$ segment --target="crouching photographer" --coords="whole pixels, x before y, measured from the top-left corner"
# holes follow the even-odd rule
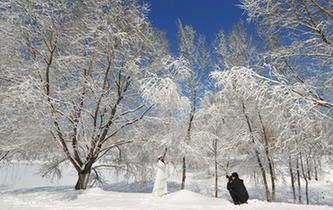
[[[242,179],[239,179],[239,177],[237,173],[235,172],[230,176],[227,175],[226,178],[228,178],[227,188],[232,198],[235,205],[239,205],[245,203],[247,203],[247,201],[249,197],[248,193]]]

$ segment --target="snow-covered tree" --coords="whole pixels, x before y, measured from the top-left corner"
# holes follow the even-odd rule
[[[227,106],[223,98],[221,95],[208,92],[204,97],[201,105],[194,122],[194,128],[192,137],[191,152],[194,159],[207,167],[212,171],[214,183],[214,197],[218,197],[219,185],[219,177],[224,176],[228,174],[227,163],[228,162],[227,157],[233,152],[230,150],[230,142],[231,136],[229,136],[232,132],[231,118],[234,119],[230,114],[230,107]]]
[[[173,82],[168,76],[173,60],[168,54],[165,42],[161,35],[152,28],[146,16],[147,10],[146,6],[138,6],[137,1],[66,1],[45,2],[41,0],[28,1],[3,1],[4,13],[4,18],[8,23],[8,27],[17,30],[17,38],[20,44],[14,57],[23,63],[24,72],[32,72],[31,79],[31,86],[32,92],[23,91],[23,95],[32,101],[32,96],[37,97],[39,104],[35,106],[34,111],[39,110],[43,111],[43,117],[46,122],[45,126],[52,134],[51,140],[56,142],[62,151],[63,158],[68,161],[78,173],[78,180],[74,189],[86,189],[92,170],[97,167],[95,163],[108,154],[117,153],[121,146],[132,142],[136,139],[125,138],[124,128],[135,129],[134,125],[152,110],[154,105],[159,105],[170,100],[174,95],[172,87]]]
[[[13,20],[4,18],[6,17],[1,15],[0,22],[0,55],[1,59],[0,72],[0,141],[1,145],[0,150],[0,160],[13,158],[20,159],[22,158],[27,159],[41,158],[41,152],[47,150],[49,145],[43,144],[44,140],[50,136],[44,126],[45,121],[41,119],[43,107],[39,107],[39,110],[35,109],[41,101],[34,87],[35,82],[33,76],[33,72],[25,67],[25,55],[21,47],[22,41],[19,35],[20,28],[12,27]],[[31,152],[33,147],[38,145],[33,152]]]
[[[217,67],[221,69],[228,70],[235,66],[241,66],[253,68],[258,65],[260,55],[257,48],[254,43],[252,36],[247,31],[245,23],[241,21],[235,25],[231,33],[227,34],[221,30],[218,34],[215,43],[216,59]]]
[[[333,34],[331,30],[333,23],[333,2],[324,0],[292,1],[275,0],[277,1],[265,0],[241,0],[242,8],[246,10],[250,20],[256,21],[261,26],[259,30],[270,50],[264,55],[266,60],[275,66],[276,70],[284,80],[293,83],[308,84],[306,91],[298,93],[311,99],[320,106],[330,111],[333,107],[332,103],[330,102],[332,93],[332,64]]]
[[[186,129],[186,134],[183,141],[179,143],[183,146],[182,153],[182,176],[181,189],[185,189],[186,173],[186,149],[187,145],[191,143],[191,137],[192,129],[196,111],[199,105],[199,101],[203,92],[205,88],[203,81],[205,81],[205,77],[210,69],[209,68],[211,64],[210,61],[210,54],[207,48],[206,44],[205,37],[199,34],[190,26],[185,25],[184,27],[180,20],[178,23],[179,51],[180,60],[184,62],[184,64],[186,73],[184,75],[182,83],[181,81],[182,87],[183,95],[187,96],[190,104],[190,108],[188,112],[188,119],[185,119]]]

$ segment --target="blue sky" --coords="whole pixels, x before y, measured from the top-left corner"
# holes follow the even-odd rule
[[[207,37],[208,43],[214,40],[218,31],[222,29],[226,32],[230,32],[234,24],[241,20],[246,20],[246,16],[242,10],[236,5],[240,4],[239,0],[140,0],[140,2],[144,2],[149,4],[151,10],[149,14],[150,20],[157,29],[165,31],[170,42],[172,51],[176,50],[177,44],[177,20],[180,19],[184,24],[193,26],[194,29],[200,33],[204,34]]]

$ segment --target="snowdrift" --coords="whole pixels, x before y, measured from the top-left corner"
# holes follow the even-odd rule
[[[95,188],[84,191],[76,191],[66,187],[42,187],[38,188],[0,192],[0,210],[57,210],[69,209],[78,210],[153,210],[218,210],[246,209],[249,210],[299,210],[303,209],[314,210],[333,210],[333,207],[325,206],[313,206],[297,205],[281,203],[269,203],[256,200],[250,200],[248,205],[236,206],[224,199],[206,197],[190,191],[184,190],[169,194],[163,197],[154,197],[148,193],[129,193],[105,191],[99,188]]]
[[[0,169],[0,210],[64,210],[68,209],[75,210],[231,210],[235,209],[260,210],[333,210],[333,206],[298,205],[283,203],[269,203],[255,199],[249,200],[248,205],[234,206],[230,201],[230,195],[221,193],[221,198],[214,198],[205,196],[188,190],[177,191],[169,194],[163,197],[153,197],[150,193],[152,188],[149,184],[141,185],[128,183],[123,180],[110,179],[110,186],[103,189],[97,188],[92,188],[85,191],[75,191],[72,184],[76,181],[75,172],[66,169],[61,180],[51,182],[47,179],[42,179],[36,172],[40,168],[38,164],[27,165],[23,164],[13,165]],[[323,192],[331,193],[331,184],[319,182],[317,188]],[[328,195],[312,191],[310,195],[325,196],[329,196],[326,198],[328,204],[331,205],[331,197]],[[211,188],[206,184],[210,181],[204,180],[200,183],[208,188]],[[179,185],[169,186],[174,190],[179,189]],[[188,187],[196,180],[189,179]],[[254,195],[251,191],[250,195]]]

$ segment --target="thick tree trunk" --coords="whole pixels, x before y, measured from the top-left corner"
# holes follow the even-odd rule
[[[298,191],[298,203],[301,203],[301,189],[300,174],[299,164],[299,160],[297,157],[296,166],[297,177]]]
[[[295,204],[297,200],[296,197],[295,183],[293,170],[292,166],[292,162],[290,154],[289,156],[289,169],[291,181],[291,184],[293,196],[293,201]]]
[[[76,184],[75,187],[76,190],[84,190],[86,189],[88,185],[91,172],[94,161],[92,158],[85,166],[83,170],[79,171],[78,172],[78,179]]]
[[[308,181],[304,167],[303,158],[302,159],[302,155],[300,152],[299,156],[300,154],[300,161],[302,173],[303,178],[305,182],[305,186],[306,200],[307,205],[309,205],[309,198],[308,193],[309,195],[308,190]]]
[[[186,162],[185,155],[182,160],[182,179],[181,186],[181,190],[185,189],[186,172]]]
[[[82,190],[86,189],[88,184],[90,175],[90,171],[88,172],[79,172],[78,174],[78,178],[77,182],[75,186],[75,190]]]

